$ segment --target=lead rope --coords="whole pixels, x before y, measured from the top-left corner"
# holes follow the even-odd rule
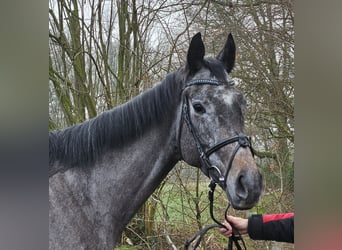
[[[209,185],[208,197],[210,204],[210,215],[212,219],[216,224],[212,224],[207,226],[202,229],[188,240],[185,242],[184,247],[185,250],[188,250],[191,243],[195,241],[194,245],[191,249],[194,250],[198,247],[204,236],[210,229],[217,228],[226,228],[226,226],[217,220],[214,216],[213,212],[214,192],[216,187],[216,183],[212,180]],[[233,235],[229,237],[227,250],[233,250],[233,244],[236,246],[237,250],[242,250],[242,248],[239,242],[240,241],[242,242],[243,248],[243,249],[247,249],[244,241],[241,235],[238,232],[238,235]],[[227,217],[230,204],[228,204],[228,205],[225,212],[225,217]],[[196,237],[197,239],[195,242]]]

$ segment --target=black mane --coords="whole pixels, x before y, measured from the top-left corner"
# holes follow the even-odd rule
[[[177,96],[179,96],[182,83],[176,77],[176,72],[169,75],[159,84],[155,87],[146,91],[124,104],[103,113],[94,118],[79,124],[72,126],[60,131],[53,131],[49,133],[49,159],[50,165],[56,161],[63,165],[75,166],[94,162],[102,152],[110,148],[119,147],[141,135],[145,130],[154,126],[157,124],[174,109],[175,105],[179,102]]]

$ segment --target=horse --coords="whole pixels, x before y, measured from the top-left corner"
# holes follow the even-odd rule
[[[255,162],[248,137],[243,134],[246,103],[244,96],[237,90],[230,75],[235,63],[236,48],[233,36],[229,34],[223,47],[216,57],[205,57],[205,49],[201,34],[197,33],[190,41],[185,65],[174,72],[168,73],[162,81],[129,101],[82,123],[60,130],[49,132],[49,249],[113,249],[118,242],[125,227],[138,210],[177,163],[182,160],[188,164],[200,169],[205,175],[220,186],[225,192],[233,208],[242,210],[251,208],[257,203],[262,191],[262,176]]]

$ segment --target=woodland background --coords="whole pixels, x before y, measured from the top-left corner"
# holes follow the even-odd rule
[[[238,87],[244,94],[248,103],[246,118],[246,133],[252,137],[253,145],[257,151],[256,159],[264,177],[264,191],[258,206],[248,211],[239,211],[229,210],[230,214],[246,217],[251,213],[271,213],[294,211],[294,0],[263,1],[259,0],[213,0],[209,1],[183,0],[49,0],[49,130],[60,129],[86,120],[129,100],[161,80],[169,73],[184,65],[190,39],[197,32],[201,31],[206,48],[206,55],[216,55],[222,47],[229,31],[233,34],[237,47],[236,66],[232,73]],[[125,230],[119,249],[181,249],[187,239],[205,225],[212,223],[209,216],[207,194],[208,179],[196,169],[181,162],[173,170],[144,205]],[[200,249],[222,249],[228,240],[215,231],[207,235]],[[293,245],[273,242],[251,241],[246,235],[247,249],[294,249]],[[215,214],[218,218],[223,212],[227,202],[225,195],[221,193],[217,197]]]

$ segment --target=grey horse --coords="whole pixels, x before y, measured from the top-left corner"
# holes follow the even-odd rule
[[[256,164],[249,146],[247,137],[243,136],[245,100],[242,94],[237,91],[229,74],[234,67],[235,59],[235,43],[230,33],[222,50],[216,57],[204,57],[205,51],[200,32],[192,38],[188,51],[186,65],[178,70],[169,74],[160,83],[124,104],[77,125],[58,131],[49,132],[49,249],[113,249],[120,239],[123,230],[137,211],[158,186],[178,161],[182,160],[191,165],[201,169],[203,173],[220,185],[225,191],[232,206],[237,209],[249,209],[257,203],[262,190],[262,177]]]

